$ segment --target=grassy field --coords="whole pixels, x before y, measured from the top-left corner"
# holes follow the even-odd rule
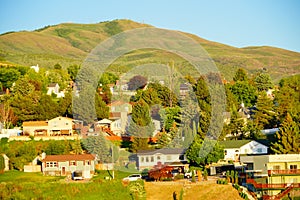
[[[210,183],[192,184],[188,184],[184,185],[179,183],[173,182],[166,182],[160,183],[146,182],[145,187],[147,194],[147,200],[156,200],[160,199],[167,200],[173,200],[173,192],[177,192],[177,200],[180,196],[181,190],[183,190],[183,200],[220,200],[218,199],[227,200],[242,200],[238,193],[238,191],[234,189],[231,185],[221,185],[214,183]]]
[[[110,174],[106,171],[102,171],[89,182],[79,181],[66,181],[65,177],[59,177],[43,176],[42,173],[27,173],[16,171],[10,171],[0,175],[0,199],[49,199],[47,200],[56,199],[103,199],[112,200],[125,199],[131,200],[131,194],[128,186],[122,184],[121,179],[129,174],[127,173],[117,171],[115,174],[116,180],[103,180]]]

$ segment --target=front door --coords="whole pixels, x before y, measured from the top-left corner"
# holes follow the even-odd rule
[[[63,176],[67,175],[66,174],[65,167],[62,167],[61,174]]]

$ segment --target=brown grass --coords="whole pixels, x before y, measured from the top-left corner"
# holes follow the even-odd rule
[[[242,200],[238,193],[238,191],[234,189],[231,185],[220,185],[215,183],[207,182],[201,182],[196,184],[179,182],[146,182],[145,187],[147,195],[147,200],[173,200],[173,192],[175,191],[177,194],[177,199],[179,199],[182,187],[184,192],[183,196],[183,200],[221,200],[219,199],[226,200]]]

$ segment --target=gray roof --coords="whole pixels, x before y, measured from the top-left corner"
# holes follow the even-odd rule
[[[182,148],[164,148],[162,149],[156,149],[152,150],[154,149],[148,150],[140,150],[136,153],[139,155],[146,155],[163,154],[177,154],[181,155],[185,153],[186,149]]]

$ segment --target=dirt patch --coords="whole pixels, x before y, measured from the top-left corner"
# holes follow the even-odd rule
[[[183,189],[183,200],[221,200],[219,199],[226,200],[242,200],[237,191],[230,185],[221,185],[214,183],[210,183],[202,182],[194,184],[187,182],[146,182],[145,187],[147,195],[147,200],[156,200],[160,199],[165,200],[173,200],[173,192],[176,192],[178,200],[179,200],[181,190]]]

